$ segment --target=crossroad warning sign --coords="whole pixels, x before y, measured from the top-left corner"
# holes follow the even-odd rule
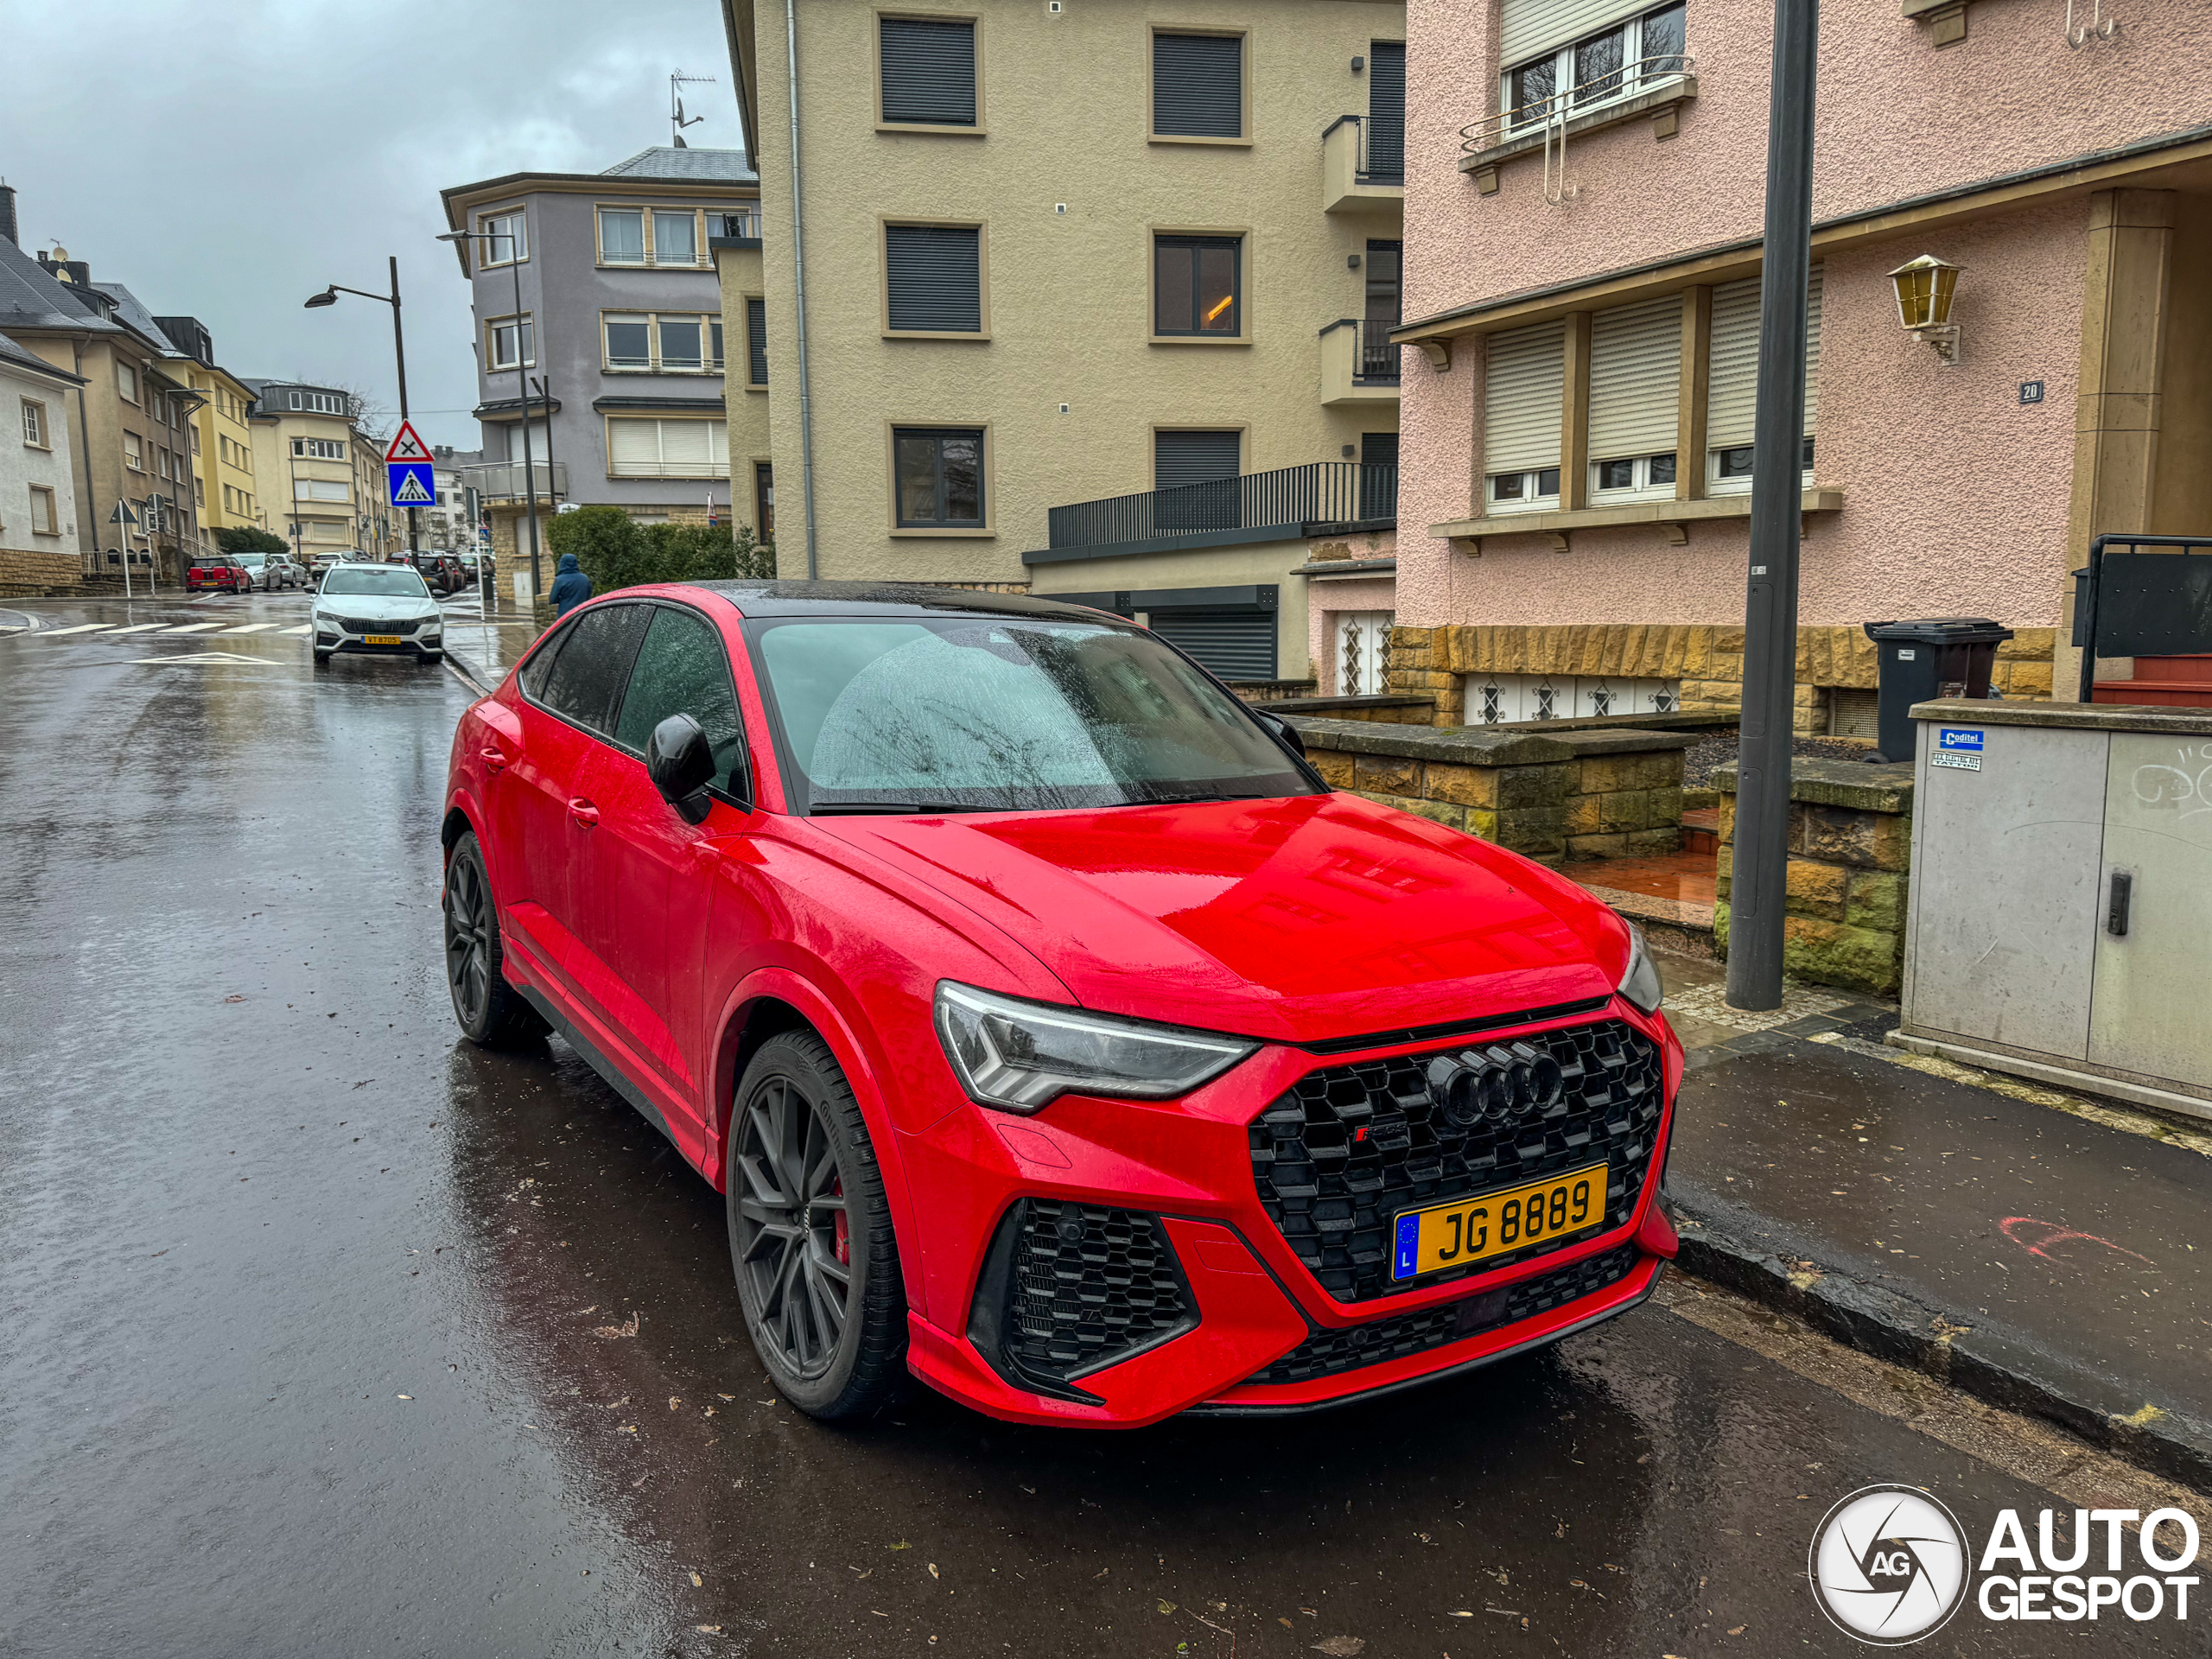
[[[403,421],[387,449],[385,460],[388,465],[410,461],[430,461],[432,454],[409,422]]]

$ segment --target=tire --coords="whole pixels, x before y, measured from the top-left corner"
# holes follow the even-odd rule
[[[425,651],[419,653],[419,659],[423,664],[431,665],[442,664],[444,660],[444,654],[442,651]]]
[[[314,664],[316,668],[327,668],[334,653],[330,651],[317,649],[313,651]]]
[[[477,838],[472,831],[463,834],[448,861],[442,899],[444,950],[449,994],[461,1029],[470,1040],[485,1048],[507,1046],[544,1033],[548,1024],[504,978],[504,953],[496,907]]]
[[[752,1343],[775,1386],[799,1409],[822,1421],[842,1421],[880,1413],[905,1391],[906,1330],[902,1279],[880,1169],[860,1109],[830,1050],[811,1030],[772,1037],[754,1055],[737,1088],[725,1149],[728,1225],[739,1299]]]

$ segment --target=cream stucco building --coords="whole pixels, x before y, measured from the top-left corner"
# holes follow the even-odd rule
[[[1171,0],[1143,9],[1116,0],[989,0],[882,8],[801,0],[789,41],[784,6],[724,0],[748,144],[760,170],[763,228],[759,247],[721,250],[724,315],[753,315],[763,333],[744,384],[731,372],[733,493],[742,503],[772,478],[782,575],[1032,587],[1142,615],[1232,678],[1307,678],[1306,576],[1293,575],[1331,529],[1355,552],[1394,521],[1399,356],[1387,333],[1399,320],[1405,8],[1389,0]],[[739,404],[766,406],[761,450],[741,454]],[[797,120],[786,93],[796,60]]]
[[[284,381],[253,379],[245,382],[256,394],[251,414],[254,468],[269,515],[268,529],[289,541],[302,563],[318,555],[383,554],[397,550],[404,538],[404,516],[385,505],[381,445],[358,429],[358,402],[344,389]]]

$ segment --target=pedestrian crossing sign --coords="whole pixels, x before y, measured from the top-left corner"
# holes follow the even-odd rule
[[[432,463],[426,460],[388,462],[386,467],[390,500],[395,505],[433,505],[436,501]]]

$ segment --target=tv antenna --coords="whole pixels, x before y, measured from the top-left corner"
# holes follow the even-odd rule
[[[702,123],[706,117],[686,117],[680,92],[683,84],[715,84],[715,77],[690,74],[679,70],[671,74],[671,119],[673,130],[673,143],[677,149],[689,147],[682,135],[686,127]]]

